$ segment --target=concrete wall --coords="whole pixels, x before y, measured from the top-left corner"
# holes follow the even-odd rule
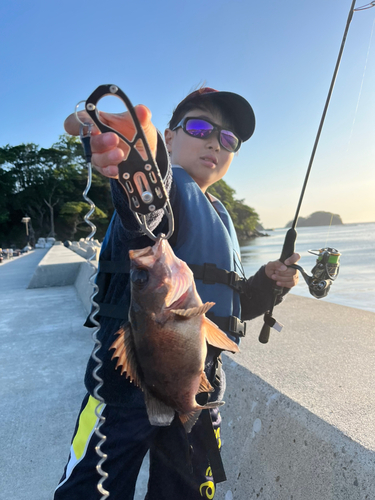
[[[96,261],[84,261],[81,265],[74,284],[81,299],[87,313],[90,313],[91,309],[91,302],[90,298],[95,288],[90,284],[90,280],[94,282],[94,276],[97,272],[98,262]]]
[[[39,263],[27,288],[38,288],[73,285],[77,278],[81,265],[87,262],[83,258],[65,247],[61,245],[55,245],[49,249],[48,253],[44,257]]]
[[[90,280],[96,273],[98,264],[95,259],[89,262],[74,251],[61,245],[54,245],[39,263],[29,283],[28,288],[38,288],[74,285],[88,314],[91,309],[91,302],[90,298],[93,291],[94,287],[90,285]]]

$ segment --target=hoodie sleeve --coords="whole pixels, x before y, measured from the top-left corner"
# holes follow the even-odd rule
[[[268,278],[265,272],[265,266],[262,266],[255,275],[249,278],[246,282],[245,289],[245,293],[241,294],[241,320],[251,320],[263,314],[271,308],[274,298],[273,289],[275,285],[274,280]],[[285,295],[289,292],[289,288],[283,288],[282,294],[277,297],[276,305],[281,303]]]

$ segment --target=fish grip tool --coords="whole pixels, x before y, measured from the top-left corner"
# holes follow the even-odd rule
[[[108,478],[108,474],[102,467],[108,456],[101,450],[101,446],[105,443],[106,437],[100,430],[106,419],[102,413],[105,403],[104,399],[100,396],[99,391],[103,384],[103,380],[98,373],[103,364],[97,353],[101,349],[102,345],[97,335],[100,329],[100,325],[95,316],[99,313],[99,305],[94,299],[100,289],[96,283],[96,278],[98,273],[96,266],[91,262],[95,257],[95,251],[91,256],[87,259],[93,271],[89,279],[93,292],[90,297],[91,307],[91,312],[89,318],[94,327],[92,334],[92,338],[95,344],[91,356],[96,363],[92,373],[93,378],[96,380],[97,384],[94,389],[93,394],[98,403],[95,409],[95,414],[97,418],[97,423],[94,431],[98,441],[95,450],[99,458],[96,468],[99,475],[101,476],[97,484],[97,489],[102,496],[100,500],[104,500],[109,497],[109,493],[103,486],[103,482]],[[90,226],[91,232],[85,241],[92,241],[96,231],[96,226],[90,219],[94,212],[96,207],[93,201],[88,197],[88,193],[91,187],[92,181],[91,149],[90,143],[92,124],[81,122],[76,114],[81,124],[80,129],[80,138],[83,146],[87,168],[87,183],[83,193],[83,197],[90,206],[90,210],[84,217],[85,222]]]
[[[284,263],[286,259],[290,257],[294,252],[297,233],[296,228],[300,210],[316,152],[328,108],[330,101],[337,76],[345,44],[351,21],[352,21],[356,0],[352,0],[351,6],[349,12],[337,59],[321,118],[313,147],[299,201],[297,207],[295,217],[291,228],[287,231],[281,255],[279,260]],[[275,286],[273,290],[273,296],[271,306],[264,316],[264,323],[259,336],[260,343],[268,343],[270,335],[271,327],[280,332],[283,326],[272,317],[273,310],[279,295],[283,293],[282,287]],[[316,297],[321,298],[314,295],[315,291],[312,286],[312,282],[303,275],[309,287],[310,293]],[[333,280],[331,278],[329,286],[324,287],[327,293],[321,296],[326,296]],[[334,277],[338,276],[336,271]],[[292,266],[299,270],[299,267]],[[333,249],[340,255],[337,251]]]
[[[113,132],[130,148],[128,155],[118,166],[119,174],[118,179],[128,197],[129,205],[143,233],[155,241],[160,237],[168,239],[174,232],[174,220],[171,205],[157,164],[152,155],[150,148],[131,101],[117,85],[107,84],[98,87],[86,100],[85,109],[98,128],[102,133]],[[116,96],[124,103],[133,121],[136,130],[132,139],[128,139],[119,132],[105,124],[101,121],[97,106],[98,102],[105,96]],[[168,234],[155,236],[149,228],[147,222],[147,216],[159,209],[163,209],[168,221]]]

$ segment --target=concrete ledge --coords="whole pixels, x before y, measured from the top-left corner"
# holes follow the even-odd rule
[[[78,294],[81,299],[87,313],[88,315],[91,311],[91,301],[90,299],[93,292],[94,288],[90,283],[90,279],[96,272],[98,265],[98,261],[91,261],[90,262],[84,261],[80,266],[79,272],[75,281],[74,284]]]
[[[29,289],[38,288],[62,286],[73,285],[77,278],[81,264],[87,261],[75,253],[61,245],[57,245],[50,248],[48,252],[41,261],[37,267],[32,278],[28,286]]]

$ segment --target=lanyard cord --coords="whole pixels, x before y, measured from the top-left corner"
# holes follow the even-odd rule
[[[97,335],[100,329],[100,325],[95,317],[99,311],[99,306],[94,299],[98,292],[99,288],[95,281],[97,274],[97,269],[91,261],[95,258],[95,253],[87,260],[92,267],[93,273],[88,280],[93,288],[93,292],[90,298],[92,309],[89,317],[94,326],[92,336],[95,345],[91,355],[92,359],[96,362],[96,366],[93,370],[92,375],[97,382],[93,392],[94,396],[98,403],[95,409],[95,414],[97,418],[96,426],[94,431],[99,440],[95,448],[95,450],[99,458],[96,468],[99,475],[101,476],[97,484],[97,489],[101,495],[100,500],[104,500],[108,498],[110,493],[103,487],[103,483],[108,477],[108,473],[102,469],[102,464],[107,460],[107,455],[101,450],[101,446],[106,442],[106,436],[99,430],[106,420],[103,414],[105,402],[99,393],[100,388],[103,386],[103,380],[98,373],[103,364],[102,360],[96,355],[101,348],[102,344]],[[85,215],[84,220],[91,228],[91,233],[85,240],[91,242],[96,232],[96,226],[89,219],[94,212],[96,207],[93,201],[88,197],[88,193],[91,187],[92,181],[91,147],[90,146],[91,130],[92,124],[83,124],[81,121],[80,134],[81,141],[84,149],[88,174],[86,187],[83,193],[83,197],[90,206],[89,212]]]

